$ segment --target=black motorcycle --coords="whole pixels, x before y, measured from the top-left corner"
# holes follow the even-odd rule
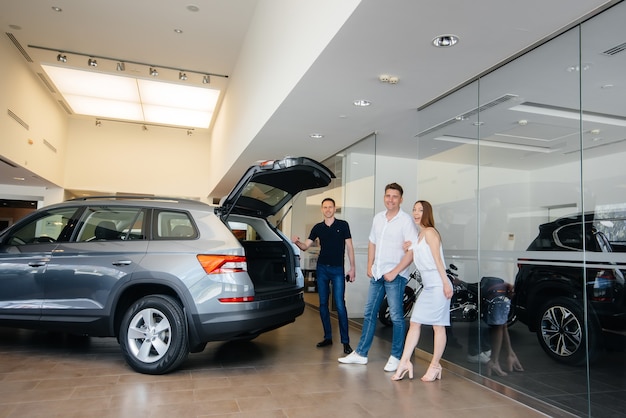
[[[456,272],[458,269],[454,264],[450,264],[448,269],[446,269],[446,273],[452,284],[453,288],[453,295],[451,300],[450,313],[450,318],[452,322],[471,322],[476,321],[479,317],[478,283],[468,283],[461,280]],[[404,290],[403,301],[403,318],[408,318],[417,299],[423,289],[423,284],[419,271],[415,270],[410,275],[406,286]],[[384,326],[392,326],[386,294],[378,311],[378,319]],[[509,312],[507,324],[512,325],[516,319],[514,312]]]

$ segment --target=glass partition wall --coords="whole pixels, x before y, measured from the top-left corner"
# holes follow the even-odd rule
[[[445,359],[531,397],[577,415],[614,416],[626,408],[625,347],[626,314],[624,280],[626,269],[625,240],[626,180],[626,54],[626,4],[622,3],[575,27],[418,112],[418,194],[434,204],[447,262],[456,264],[461,279],[476,286],[479,314],[452,322]],[[508,284],[511,314],[506,324],[492,318],[507,300],[492,300],[488,280]],[[422,347],[427,352],[432,349],[425,340]]]
[[[452,369],[471,373],[474,379],[558,416],[561,410],[579,416],[619,416],[626,408],[626,180],[626,3],[622,2],[417,111],[416,137],[416,154],[411,160],[385,155],[384,142],[373,135],[325,162],[338,176],[332,189],[298,198],[290,227],[302,237],[321,219],[320,202],[327,195],[337,200],[338,217],[350,221],[356,253],[358,278],[366,278],[367,237],[374,213],[382,209],[382,190],[388,181],[398,181],[405,189],[404,210],[410,212],[416,198],[429,200],[433,204],[437,227],[442,237],[446,263],[455,265],[458,279],[444,359]],[[347,305],[350,319],[361,319],[368,281],[362,279],[346,290]],[[432,350],[432,338],[426,326],[416,354],[427,359]]]

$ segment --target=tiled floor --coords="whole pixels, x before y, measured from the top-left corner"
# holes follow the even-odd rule
[[[383,368],[389,353],[390,343],[377,336],[370,352],[368,366],[339,364],[336,358],[342,355],[340,344],[318,350],[314,344],[321,339],[321,327],[317,310],[307,306],[304,314],[293,324],[263,335],[251,342],[229,343],[210,343],[202,353],[192,354],[180,370],[165,376],[151,376],[135,373],[126,366],[117,343],[114,339],[68,337],[56,334],[0,328],[0,417],[191,417],[214,416],[241,417],[464,417],[469,416],[492,417],[532,417],[545,415],[448,370],[444,370],[442,380],[432,383],[425,383],[418,380],[428,366],[424,360],[414,359],[416,379],[393,382]],[[360,335],[359,329],[350,329],[354,347]]]

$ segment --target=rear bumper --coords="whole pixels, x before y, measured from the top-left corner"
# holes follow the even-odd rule
[[[278,299],[227,304],[224,305],[236,305],[236,310],[219,313],[195,315],[192,320],[196,332],[192,333],[199,342],[222,341],[241,339],[251,339],[262,333],[270,331],[295,321],[298,316],[302,315],[305,306],[303,292]]]

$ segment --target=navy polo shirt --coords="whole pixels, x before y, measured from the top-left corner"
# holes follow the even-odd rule
[[[335,219],[331,225],[327,226],[324,221],[314,225],[308,238],[313,241],[318,237],[320,242],[320,252],[317,263],[332,266],[344,266],[345,240],[351,238],[348,222],[343,220]]]

